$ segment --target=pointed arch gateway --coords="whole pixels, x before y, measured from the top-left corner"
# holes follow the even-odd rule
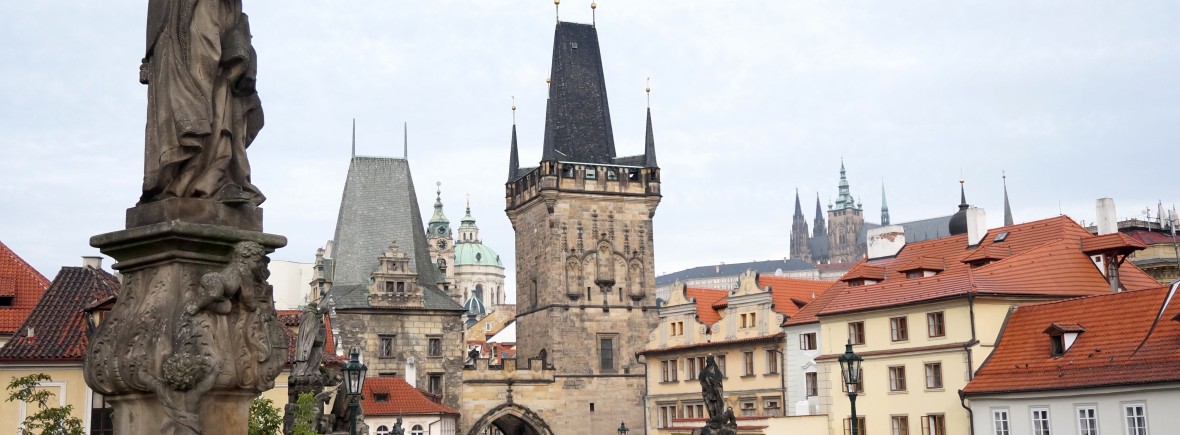
[[[536,413],[527,407],[514,403],[506,403],[493,408],[477,420],[468,431],[466,435],[480,435],[487,428],[494,427],[506,435],[554,435],[554,433],[546,422]]]

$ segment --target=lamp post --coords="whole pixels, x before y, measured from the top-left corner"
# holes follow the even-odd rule
[[[618,430],[618,434],[621,435],[626,435],[629,431],[629,429],[625,427],[625,422],[621,422],[619,427]]]
[[[855,405],[857,393],[857,388],[860,382],[862,358],[853,352],[850,339],[846,346],[846,352],[839,357],[838,361],[841,367],[843,380],[846,386],[851,406],[851,417],[850,421],[851,431],[851,435],[858,435],[858,422]]]
[[[361,411],[360,403],[359,402],[367,370],[367,367],[359,361],[359,351],[354,347],[350,353],[350,359],[343,369],[346,379],[346,393],[349,398],[350,428],[350,435],[357,435],[357,417]]]

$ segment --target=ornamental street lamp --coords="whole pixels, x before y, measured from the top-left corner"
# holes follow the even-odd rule
[[[858,422],[855,405],[857,390],[861,379],[861,365],[863,358],[855,354],[852,349],[851,340],[846,345],[846,352],[839,357],[838,361],[841,367],[843,380],[846,386],[851,405],[851,435],[858,435]]]
[[[360,403],[360,398],[367,371],[367,367],[359,361],[359,352],[355,347],[351,351],[349,361],[342,370],[345,374],[346,380],[346,393],[349,399],[350,427],[350,435],[357,435],[357,418],[361,411]]]
[[[626,435],[629,431],[629,429],[625,427],[625,422],[621,422],[619,427],[618,430],[618,434],[621,435]]]

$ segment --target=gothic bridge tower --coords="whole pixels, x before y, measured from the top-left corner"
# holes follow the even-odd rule
[[[656,161],[650,106],[647,112],[645,152],[640,155],[617,158],[597,33],[594,25],[558,22],[555,31],[542,157],[537,167],[519,167],[515,124],[513,128],[509,177],[506,186],[506,211],[516,233],[517,331],[517,356],[522,360],[543,354],[556,371],[556,383],[549,388],[555,409],[540,413],[550,426],[571,434],[609,431],[623,421],[630,427],[644,427],[645,366],[636,360],[636,354],[645,348],[649,333],[656,325],[653,230],[653,217],[661,198],[659,168]]]

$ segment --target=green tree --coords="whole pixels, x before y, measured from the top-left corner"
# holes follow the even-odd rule
[[[313,428],[317,413],[317,405],[314,393],[309,392],[305,392],[300,394],[296,402],[297,408],[295,412],[293,430],[293,435],[316,435],[317,433]]]
[[[282,416],[279,410],[273,406],[273,402],[269,399],[261,398],[256,398],[251,403],[249,414],[249,424],[248,435],[275,435],[281,433],[282,425]]]
[[[85,435],[82,420],[71,415],[73,410],[72,405],[57,407],[49,407],[49,400],[54,396],[51,392],[38,388],[43,381],[52,381],[51,377],[42,373],[38,373],[22,377],[13,377],[7,388],[10,396],[5,400],[10,402],[19,401],[37,404],[37,410],[34,414],[27,416],[20,426],[22,433],[38,433],[42,435]]]

